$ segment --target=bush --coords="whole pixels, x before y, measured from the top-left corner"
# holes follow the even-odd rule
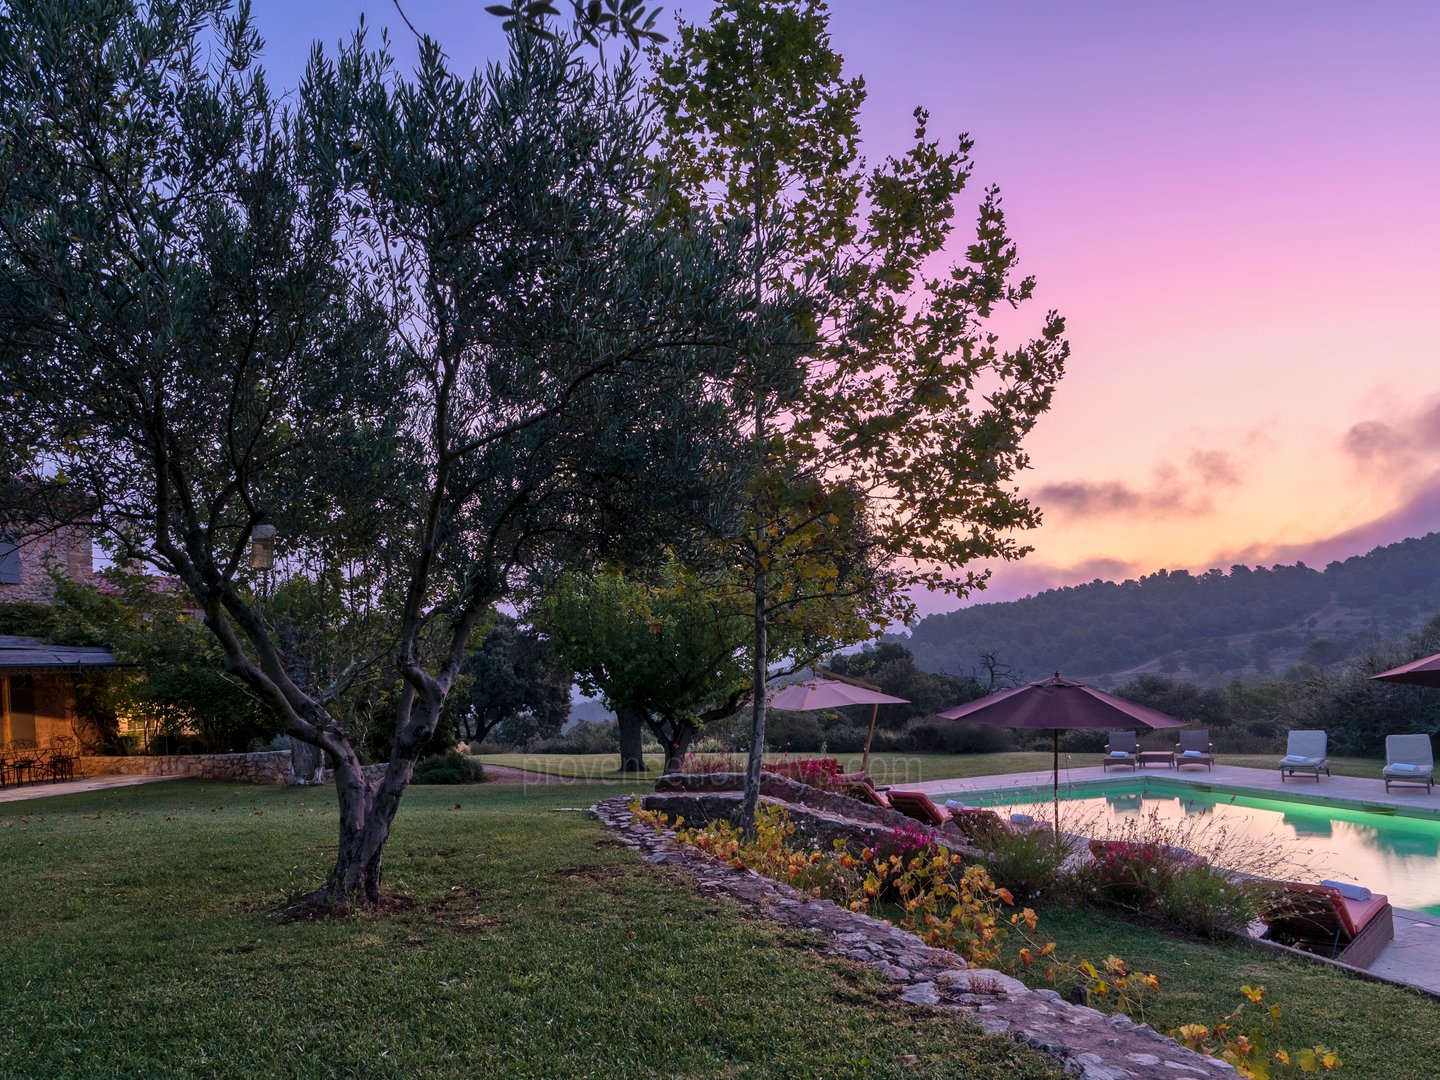
[[[942,720],[922,720],[912,724],[897,736],[895,748],[908,753],[953,753],[960,754],[996,752],[1009,749],[1012,745],[1011,737],[1006,729],[964,724]]]
[[[425,758],[416,764],[411,782],[420,785],[461,784],[473,784],[483,782],[485,778],[482,764],[454,749],[444,753]]]
[[[1232,875],[1204,863],[1198,862],[1178,868],[1171,876],[1161,896],[1160,909],[1168,921],[1207,937],[1216,937],[1245,928],[1258,917],[1270,887],[1258,882],[1238,880]]]
[[[824,748],[830,752],[846,754],[863,752],[865,744],[866,727],[840,725],[824,731]],[[889,736],[890,734],[877,729],[874,748],[878,748],[882,734]]]
[[[526,747],[527,752],[551,754],[589,754],[619,752],[619,727],[613,722],[582,722],[577,723],[561,735],[533,740]]]
[[[818,720],[806,713],[776,711],[767,716],[765,740],[768,747],[784,751],[816,751],[826,740],[826,735]]]
[[[1043,826],[988,830],[980,844],[982,864],[986,866],[997,885],[1009,889],[1017,898],[1030,899],[1052,891],[1063,882],[1062,867],[1069,853],[1067,846],[1057,844],[1053,832]]]

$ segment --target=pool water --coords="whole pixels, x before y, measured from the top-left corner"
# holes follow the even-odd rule
[[[1170,826],[1189,824],[1204,827],[1192,818],[1206,814],[1238,836],[1281,853],[1292,863],[1291,876],[1352,881],[1388,895],[1392,905],[1440,916],[1440,820],[1367,811],[1334,804],[1284,801],[1145,779],[1128,784],[1076,785],[1061,788],[1062,827],[1104,836],[1151,815]],[[963,792],[937,799],[954,798],[971,805],[985,805],[1004,812],[1028,812],[1044,823],[1051,818],[1051,793],[1048,788],[1006,792]]]

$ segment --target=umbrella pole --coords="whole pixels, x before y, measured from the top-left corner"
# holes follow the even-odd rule
[[[872,706],[872,716],[869,724],[862,762],[862,771],[868,775],[868,766],[873,736],[876,726],[878,711],[878,702]]]
[[[1052,729],[1053,745],[1052,788],[1053,793],[1054,823],[1055,834],[1057,849],[1061,842],[1058,800],[1058,729]]]

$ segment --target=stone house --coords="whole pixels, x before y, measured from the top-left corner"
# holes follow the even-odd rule
[[[54,646],[24,634],[0,636],[0,744],[32,741],[44,748],[58,735],[74,735],[84,742],[87,731],[77,729],[74,706],[76,678],[117,662],[107,649]],[[93,580],[93,559],[90,535],[83,527],[68,527],[0,533],[0,603],[48,604],[53,598],[52,568],[77,581]]]

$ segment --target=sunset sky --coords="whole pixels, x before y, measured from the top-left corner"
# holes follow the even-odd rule
[[[1107,3],[835,0],[831,30],[850,71],[866,77],[865,148],[872,159],[903,148],[916,104],[931,109],[933,134],[973,134],[978,183],[1000,183],[1025,270],[1039,278],[1037,307],[1055,307],[1067,317],[1074,354],[1054,406],[1032,438],[1033,467],[1022,486],[1046,512],[1028,560],[999,570],[983,599],[1009,599],[1047,586],[1172,569],[1303,560],[1315,566],[1440,526],[1440,4],[1422,0],[1364,5],[1332,2]],[[256,1],[274,81],[293,86],[313,38],[334,45],[364,10],[369,24],[390,26],[401,57],[413,51],[391,3]],[[500,23],[475,2],[405,0],[406,14],[466,66],[501,56]],[[688,3],[678,9],[699,20],[709,5]]]

